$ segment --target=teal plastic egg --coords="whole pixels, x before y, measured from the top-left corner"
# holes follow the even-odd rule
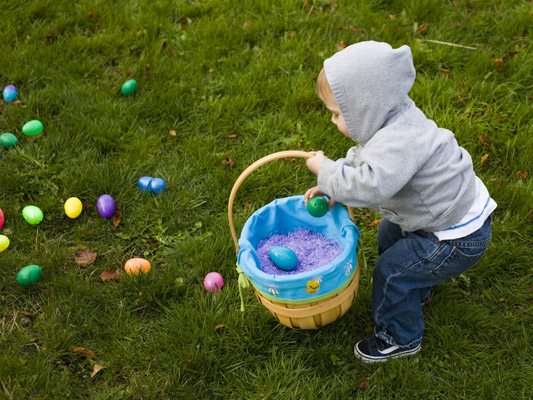
[[[43,213],[40,208],[39,208],[35,206],[26,206],[22,211],[23,216],[26,221],[31,224],[38,224],[42,221],[43,217]]]
[[[4,133],[0,135],[0,146],[2,146],[6,148],[9,148],[14,146],[18,144],[18,140],[16,136],[11,133]]]
[[[131,80],[128,80],[122,85],[121,90],[122,94],[126,96],[134,93],[137,89],[137,82],[133,79],[129,79]]]
[[[27,135],[30,136],[35,136],[40,134],[43,130],[43,123],[38,120],[34,120],[27,122],[22,128],[22,132]]]
[[[329,207],[328,201],[323,197],[319,196],[315,196],[308,201],[307,205],[307,209],[310,214],[315,217],[321,217],[325,215],[328,211]]]
[[[42,272],[41,268],[37,265],[28,265],[20,270],[17,275],[17,280],[22,286],[27,287],[33,284],[39,280]]]
[[[296,268],[298,264],[298,259],[296,254],[290,249],[286,247],[282,246],[275,246],[270,249],[269,255],[273,263],[279,268],[285,271],[290,271]]]

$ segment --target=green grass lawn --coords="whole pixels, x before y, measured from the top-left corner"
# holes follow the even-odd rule
[[[11,244],[0,256],[0,398],[11,399],[459,399],[533,399],[533,95],[532,2],[515,0],[457,1],[417,0],[404,1],[286,0],[127,1],[1,0],[0,5],[0,88],[13,83],[19,90],[18,103],[0,102],[0,133],[11,132],[20,140],[16,147],[0,150],[0,206],[6,217],[0,233],[9,237]],[[414,357],[366,367],[353,357],[353,344],[373,330],[370,305],[372,267],[375,261],[376,213],[364,209],[357,217],[369,265],[362,269],[358,295],[352,308],[337,322],[315,331],[293,331],[278,323],[249,290],[245,297],[246,311],[242,315],[235,267],[236,257],[227,219],[227,202],[232,185],[243,170],[259,158],[278,151],[323,149],[330,158],[342,157],[351,143],[329,122],[330,115],[314,93],[314,82],[324,60],[342,47],[364,39],[411,45],[418,76],[410,97],[436,123],[455,132],[458,142],[472,154],[475,169],[497,202],[491,247],[477,266],[461,276],[434,289],[432,302],[425,311],[426,329],[422,351]],[[238,233],[251,213],[276,198],[300,194],[317,181],[300,159],[273,162],[251,175],[239,190],[234,207],[234,220]],[[146,276],[121,276],[119,281],[103,281],[99,275],[106,269],[121,268],[130,257],[145,257],[153,266]],[[121,213],[115,221],[102,218],[96,208],[97,198],[105,193],[113,196]],[[42,266],[42,279],[26,289],[15,281],[19,270],[30,263]],[[164,178],[168,190],[156,196],[141,192],[136,181],[144,175]],[[226,283],[215,295],[203,289],[203,278],[209,271],[220,271]],[[62,210],[66,198],[80,197],[85,208],[77,219],[69,219]],[[44,221],[30,226],[22,217],[22,209],[30,203],[43,209]],[[20,128],[33,118],[44,122],[44,135],[29,139]],[[81,267],[76,261],[77,251],[87,248],[98,254],[94,263]],[[125,98],[120,92],[121,85],[130,77],[138,81],[138,92]]]

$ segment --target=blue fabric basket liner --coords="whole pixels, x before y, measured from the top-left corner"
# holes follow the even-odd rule
[[[258,210],[248,218],[243,228],[238,242],[240,250],[238,257],[238,265],[253,284],[256,290],[266,297],[281,303],[307,303],[324,299],[337,292],[339,288],[351,281],[357,266],[357,245],[360,232],[350,218],[348,211],[342,206],[336,203],[330,212],[319,218],[311,216],[306,209],[303,195],[277,199]],[[303,227],[313,232],[318,232],[328,239],[336,242],[342,247],[342,253],[330,263],[314,270],[290,275],[277,275],[267,274],[262,271],[258,255],[256,249],[259,243],[273,234],[287,234]]]

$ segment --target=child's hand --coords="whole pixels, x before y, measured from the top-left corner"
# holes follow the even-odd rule
[[[324,155],[323,151],[318,151],[316,152],[309,152],[315,156],[310,158],[306,159],[306,164],[309,170],[315,174],[316,175],[318,175],[319,170],[322,163],[327,157]]]
[[[326,195],[329,199],[329,203],[328,201],[329,206],[329,210],[331,210],[335,203],[335,200],[331,199],[328,195],[320,191],[317,186],[307,190],[304,196],[305,205],[307,208],[307,204],[310,199],[318,195],[321,196]]]

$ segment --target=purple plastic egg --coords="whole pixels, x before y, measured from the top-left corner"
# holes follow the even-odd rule
[[[138,185],[143,191],[148,192],[149,190],[149,185],[151,181],[153,178],[148,176],[144,176],[138,179]]]
[[[160,192],[164,191],[166,187],[166,184],[164,180],[160,178],[154,178],[150,181],[149,185],[149,189],[155,194],[157,194]]]
[[[104,194],[99,197],[97,201],[97,208],[101,216],[105,218],[109,218],[114,214],[115,208],[115,202],[113,198],[109,195],[108,194]]]

